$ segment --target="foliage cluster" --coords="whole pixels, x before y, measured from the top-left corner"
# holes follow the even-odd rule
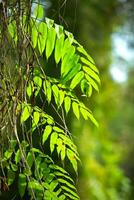
[[[38,1],[34,9],[31,1],[6,1],[6,3],[1,2],[1,18],[0,31],[1,59],[0,74],[1,78],[0,85],[0,91],[1,127],[0,132],[3,143],[1,144],[0,155],[0,166],[1,195],[4,199],[5,192],[14,190],[15,185],[18,190],[13,198],[48,199],[79,199],[76,189],[74,181],[69,174],[64,168],[66,161],[70,163],[77,175],[77,164],[79,160],[79,155],[70,133],[66,125],[65,116],[71,109],[79,120],[81,114],[85,120],[90,119],[97,127],[98,124],[90,110],[78,99],[76,90],[80,90],[83,96],[90,97],[92,93],[92,89],[99,90],[99,86],[100,82],[98,69],[95,65],[94,61],[85,50],[74,38],[72,33],[65,31],[63,27],[55,24],[53,20],[44,17],[44,8]],[[53,70],[55,67],[58,75],[54,78],[52,74],[48,75],[47,71],[50,58],[54,60]],[[55,114],[59,116],[60,122],[55,120]],[[54,111],[49,113],[50,109]]]

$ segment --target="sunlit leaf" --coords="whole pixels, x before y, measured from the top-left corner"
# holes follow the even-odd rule
[[[81,53],[85,55],[91,63],[95,64],[93,59],[91,57],[81,45],[80,44],[78,48],[77,46],[77,50]]]
[[[35,111],[33,114],[33,125],[32,126],[34,126],[34,125],[37,126],[39,121],[40,115],[40,113]]]
[[[64,45],[62,50],[62,59],[66,53],[68,53],[68,50],[71,48],[74,52],[75,48],[72,49],[71,46],[69,39],[67,38],[64,43]],[[70,54],[73,55],[73,54]],[[73,52],[72,53],[73,53]]]
[[[36,47],[38,39],[38,24],[35,22],[37,21],[33,22],[32,30],[31,39],[33,47],[34,49]]]
[[[92,122],[96,125],[97,128],[99,125],[95,118],[94,119],[93,113],[92,115],[89,111],[88,116]]]
[[[55,145],[57,142],[58,135],[57,132],[53,132],[51,135],[50,140],[50,146],[51,154],[54,150]]]
[[[8,149],[10,150],[5,151],[4,156],[7,160],[8,159],[12,156],[13,152],[13,150]]]
[[[65,97],[64,101],[64,105],[66,113],[66,115],[69,111],[71,106],[71,98],[67,96],[68,97]]]
[[[70,194],[71,194],[77,199],[79,199],[78,195],[71,189],[69,189],[69,188],[65,186],[61,186],[62,188],[63,189]]]
[[[29,117],[30,117],[31,113],[32,110],[30,105],[24,105],[21,115],[21,123],[25,122]]]
[[[62,52],[64,41],[64,34],[62,35],[58,38],[56,39],[55,52],[55,60],[57,64],[58,64],[62,56]]]
[[[33,82],[30,82],[30,80],[26,90],[27,92],[28,97],[30,98],[32,96],[33,90]]]
[[[54,84],[52,87],[53,92],[55,101],[55,102],[59,107],[59,90],[57,86],[57,85]]]
[[[46,19],[45,17],[46,23],[49,29],[50,28],[53,26],[54,22],[55,21],[46,17]]]
[[[37,5],[37,6],[34,11],[33,14],[36,19],[42,19],[44,14],[44,9],[42,5],[38,4]]]
[[[68,37],[70,43],[72,44],[74,39],[74,37],[72,33],[68,31],[65,31],[65,33]]]
[[[47,98],[48,102],[49,104],[51,100],[52,92],[51,83],[47,80],[45,80],[43,84],[44,92]]]
[[[64,83],[68,81],[74,77],[80,70],[81,68],[81,64],[78,63],[74,65],[73,66],[67,74],[62,78],[62,82]]]
[[[43,145],[48,138],[52,130],[52,126],[48,125],[47,125],[44,131],[42,139],[42,140]]]
[[[62,143],[63,143],[61,139],[59,137],[57,140],[57,150],[58,156],[61,151],[62,149]]]
[[[48,29],[48,32],[46,44],[46,58],[48,59],[52,53],[54,48],[55,43],[56,35],[55,29],[52,27]]]
[[[84,72],[81,71],[77,73],[76,76],[75,75],[71,82],[70,88],[74,89],[77,85],[78,84],[79,84],[81,80],[82,80],[84,76]]]
[[[75,186],[71,183],[70,183],[64,179],[60,178],[58,178],[58,181],[61,183],[66,185],[70,188],[74,190],[76,190]]]
[[[99,89],[97,84],[96,83],[89,75],[85,74],[86,79],[88,80],[90,84],[94,87],[95,90],[99,92]]]
[[[97,68],[94,64],[90,62],[86,59],[83,57],[80,58],[80,59],[82,62],[83,63],[90,67],[91,69],[98,73],[99,73],[98,69]]]
[[[74,155],[74,152],[69,149],[67,149],[67,156],[71,163],[75,171],[76,173],[77,171],[77,161]]]
[[[16,22],[14,19],[13,21],[9,23],[8,28],[8,30],[15,43],[17,43],[18,37],[17,35]]]
[[[78,103],[74,102],[72,104],[73,111],[75,115],[77,118],[78,120],[80,116],[79,111],[79,107]]]
[[[90,76],[95,79],[98,83],[100,83],[100,79],[98,75],[99,74],[97,74],[92,70],[88,67],[84,66],[83,65],[83,70]]]
[[[42,54],[45,48],[47,36],[47,27],[45,23],[43,22],[41,22],[39,26],[38,34],[39,32],[38,41],[38,47],[40,54]]]
[[[61,160],[64,161],[66,153],[66,148],[65,144],[62,144],[62,147],[60,155],[61,155]]]
[[[65,96],[65,92],[61,90],[59,90],[59,108],[61,106],[64,100]]]
[[[61,70],[61,75],[64,77],[67,73],[68,75],[68,73],[72,68],[73,66],[77,64],[79,57],[79,55],[78,57],[75,53],[74,55],[75,49],[74,47],[70,47],[68,50],[68,51],[64,57],[62,61]]]

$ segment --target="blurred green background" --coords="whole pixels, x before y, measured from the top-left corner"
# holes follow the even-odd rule
[[[92,97],[86,101],[85,97],[80,97],[93,112],[100,125],[99,129],[95,128],[90,122],[79,121],[72,116],[68,122],[71,127],[74,139],[78,147],[82,163],[79,167],[79,176],[77,182],[78,191],[82,200],[134,200],[134,160],[133,158],[134,152],[134,72],[134,2],[133,0],[48,0],[43,2],[46,9],[46,16],[54,19],[59,24],[63,25],[68,30],[73,33],[75,37],[85,48],[94,59],[100,71],[101,83],[100,94],[94,92]]]

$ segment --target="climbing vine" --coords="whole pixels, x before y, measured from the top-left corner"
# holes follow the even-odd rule
[[[78,163],[80,160],[76,145],[74,144],[72,135],[68,129],[66,123],[66,115],[70,115],[70,109],[79,120],[81,116],[86,120],[91,120],[97,127],[98,124],[91,110],[78,98],[77,91],[87,98],[91,97],[93,88],[98,92],[100,82],[99,73],[94,61],[82,46],[74,38],[73,34],[65,30],[62,26],[55,24],[53,20],[44,17],[44,7],[39,2],[25,1],[5,1],[0,4],[1,8],[0,40],[1,50],[0,77],[0,108],[1,112],[0,119],[0,131],[2,142],[0,152],[0,170],[1,194],[8,191],[12,190],[14,184],[17,188],[16,197],[35,199],[49,199],[58,200],[69,199],[79,199],[74,181],[64,167],[66,159],[71,164],[77,176],[78,170]],[[51,70],[56,70],[56,76],[47,72],[51,61]],[[58,122],[55,113],[59,118]]]

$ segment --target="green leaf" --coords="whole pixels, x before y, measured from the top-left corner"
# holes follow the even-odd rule
[[[9,186],[14,182],[15,178],[15,172],[14,172],[10,169],[8,169],[7,176],[8,184]]]
[[[43,18],[44,14],[44,9],[42,5],[38,4],[37,5],[37,6],[34,11],[33,13],[34,17],[34,18],[42,20],[41,19]]]
[[[89,112],[85,109],[81,107],[80,106],[80,111],[83,116],[85,120],[88,120],[88,114]]]
[[[97,126],[95,127],[99,127],[99,124],[98,123],[92,114],[91,114],[89,111],[88,116],[92,122]]]
[[[76,65],[79,59],[79,56],[75,54],[74,55],[75,49],[73,46],[71,46],[68,51],[63,58],[61,66],[61,74],[63,77],[68,74],[68,73],[72,68],[75,64]]]
[[[47,36],[47,27],[45,23],[43,22],[41,22],[39,26],[39,31],[38,29],[39,33],[38,42],[38,47],[40,54],[42,54],[45,48]]]
[[[64,179],[60,178],[58,178],[58,180],[59,182],[68,186],[68,188],[70,188],[74,190],[76,190],[75,186],[71,183],[70,183]]]
[[[38,23],[37,25],[36,21],[34,21],[33,24],[32,28],[31,39],[33,47],[34,49],[36,47],[38,39]]]
[[[41,88],[42,84],[42,80],[41,77],[37,76],[36,76],[32,79],[34,80],[34,84],[39,88]]]
[[[79,113],[79,107],[78,103],[74,102],[72,104],[73,111],[75,115],[77,118],[78,120],[80,116]]]
[[[62,189],[60,188],[56,191],[56,195],[59,196],[59,195],[62,191]]]
[[[59,38],[64,35],[63,30],[63,26],[55,24],[55,30],[57,34],[58,39]]]
[[[51,28],[53,26],[54,22],[54,20],[47,18],[45,18],[48,28]]]
[[[18,166],[16,164],[12,163],[11,166],[12,169],[15,173],[18,169]]]
[[[55,101],[55,102],[59,107],[59,90],[57,86],[57,85],[54,84],[52,87],[53,92]]]
[[[84,76],[84,72],[81,71],[77,73],[76,76],[75,75],[71,82],[70,88],[73,89],[78,85],[76,84],[79,84],[81,80],[82,80]]]
[[[60,200],[65,200],[66,198],[67,197],[63,194],[57,199]]]
[[[92,63],[87,60],[83,57],[80,58],[80,59],[82,62],[83,63],[90,67],[90,68],[99,74],[99,72],[96,66]]]
[[[59,165],[51,164],[49,166],[50,168],[61,172],[61,173],[68,174],[63,168],[58,166]]]
[[[91,113],[85,109],[81,107],[80,106],[80,111],[82,114],[85,120],[88,120],[89,117],[91,121],[98,127],[99,126],[98,123],[94,117],[92,113]]]
[[[86,79],[83,79],[81,82],[81,89],[82,93],[86,95],[87,97],[87,93],[88,85],[90,84],[88,84]]]
[[[28,184],[28,188],[32,189],[36,191],[44,191],[44,189],[42,185],[36,180],[32,179],[34,180],[29,181]]]
[[[4,154],[4,156],[7,160],[8,159],[12,156],[13,152],[13,150],[9,150],[11,149],[7,150]]]
[[[68,31],[65,31],[65,33],[68,37],[70,44],[72,44],[74,39],[74,37],[72,33]]]
[[[18,183],[18,187],[20,196],[23,197],[24,196],[27,184],[26,177],[24,174],[19,174]]]
[[[98,75],[99,74],[97,74],[92,70],[88,67],[84,66],[83,65],[83,70],[90,76],[95,79],[98,83],[100,83],[100,79]]]
[[[94,60],[91,58],[91,57],[81,45],[80,44],[78,48],[77,46],[77,50],[81,53],[85,55],[91,63],[95,64]]]
[[[90,97],[92,94],[92,88],[91,84],[88,83],[86,79],[83,79],[81,82],[81,89],[82,93],[86,95],[88,97]]]
[[[20,149],[18,149],[15,155],[15,162],[16,164],[20,162],[21,158],[21,153]]]
[[[33,163],[34,160],[32,159],[34,159],[33,156],[32,152],[28,152],[26,159],[26,161],[30,169],[32,167]]]
[[[33,114],[33,120],[32,127],[33,129],[31,130],[34,130],[38,124],[40,117],[40,113],[35,111]]]
[[[53,132],[51,135],[50,142],[50,146],[51,154],[54,150],[55,145],[57,142],[58,135],[57,132]]]
[[[17,35],[16,22],[14,19],[13,21],[9,23],[8,28],[8,30],[16,45],[18,39]]]
[[[57,64],[58,64],[62,56],[62,52],[64,41],[64,34],[62,34],[58,39],[57,37],[55,48],[55,60]]]
[[[55,29],[52,27],[51,26],[48,30],[48,32],[46,44],[46,58],[48,59],[51,55],[53,51],[55,43],[56,35]]]
[[[31,113],[32,110],[30,105],[28,105],[24,104],[21,115],[21,123],[25,122],[29,117],[30,117]]]
[[[67,149],[67,156],[71,163],[76,173],[77,173],[77,160],[76,160],[74,152],[69,149]]]
[[[66,113],[66,115],[69,111],[71,106],[71,99],[68,95],[67,97],[65,97],[64,101],[64,105]]]
[[[59,108],[61,106],[64,100],[65,94],[65,92],[61,90],[59,90]]]
[[[85,74],[86,79],[88,80],[90,84],[94,87],[95,90],[99,92],[99,89],[97,84],[96,83],[89,75]]]
[[[62,188],[63,189],[68,192],[68,193],[73,195],[76,199],[79,199],[78,195],[71,189],[69,189],[69,188],[65,186],[61,186]],[[64,193],[65,193],[65,192],[64,191]]]
[[[28,97],[30,98],[31,97],[33,92],[33,86],[34,88],[33,83],[34,82],[30,82],[29,80],[29,83],[26,89]]]
[[[68,81],[74,77],[72,76],[74,76],[79,72],[81,68],[81,64],[78,63],[74,65],[73,66],[70,70],[62,79],[62,83],[64,83]]]
[[[90,97],[92,94],[92,85],[90,84],[91,85],[88,84],[87,92],[87,96]]]
[[[41,77],[37,76],[36,76],[33,78],[34,82],[34,83],[36,87],[33,87],[36,89],[35,94],[35,96],[37,96],[40,90],[42,85],[42,81]]]
[[[59,133],[59,137],[62,138],[62,139],[64,143],[65,144],[71,148],[69,149],[71,149],[76,153],[74,154],[78,154],[77,149],[77,148],[70,138],[66,135],[60,134]]]
[[[45,80],[43,84],[44,92],[47,98],[48,102],[49,103],[50,103],[52,94],[52,90],[51,83],[47,80]]]
[[[46,140],[47,140],[49,136],[52,131],[52,126],[48,125],[47,125],[44,131],[42,139],[42,143],[44,144]]]
[[[64,192],[64,194],[72,200],[78,200],[79,198],[80,197],[75,197],[72,195],[68,193]]]
[[[59,155],[62,149],[62,145],[63,143],[61,139],[59,137],[57,140],[57,151],[58,155]]]
[[[60,133],[64,133],[64,131],[60,128],[56,126],[53,126],[53,130]]]
[[[48,117],[47,122],[49,125],[53,125],[54,124],[54,120],[50,118],[49,119]]]
[[[57,180],[54,180],[50,183],[49,187],[50,185],[50,189],[53,193],[54,191],[54,190],[58,185],[58,181]]]
[[[71,177],[67,175],[58,171],[54,171],[54,174],[59,177],[64,177],[62,178],[67,179],[72,182],[73,185],[74,183],[74,182],[72,178],[69,178]]]
[[[66,148],[65,144],[62,144],[62,148],[60,153],[61,157],[61,160],[64,161],[66,153]]]
[[[62,51],[62,58],[63,58],[65,54],[69,51],[70,52],[69,48],[70,49],[71,48],[72,50],[72,54],[70,55],[73,55],[73,50],[75,54],[75,48],[72,48],[71,47],[71,44],[68,38],[64,41],[64,43]]]

